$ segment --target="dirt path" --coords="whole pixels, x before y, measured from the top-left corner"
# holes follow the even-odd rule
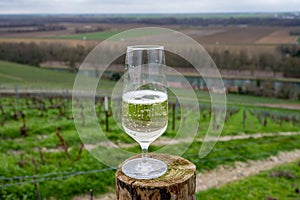
[[[218,138],[208,138],[208,140],[216,140],[221,141],[240,140],[252,138],[270,137],[281,136],[285,136],[300,135],[300,132],[279,132],[277,133],[266,133],[248,134],[238,135],[226,136],[222,136]],[[92,149],[97,147],[98,146],[104,146],[110,148],[114,148],[118,147],[125,148],[129,148],[137,145],[137,143],[120,143],[117,145],[111,142],[98,142],[100,143],[84,145],[87,150],[92,150]],[[175,145],[183,142],[184,143],[190,142],[188,143],[190,143],[194,140],[191,138],[180,138],[176,140],[173,140],[169,138],[159,138],[158,140],[154,141],[151,145],[161,146],[168,145]],[[195,141],[201,142],[204,140],[202,139],[198,139]]]
[[[248,134],[238,135],[220,136],[218,139],[218,141],[222,141],[239,140],[247,139],[252,138],[270,137],[281,136],[287,136],[300,135],[300,132],[280,132],[276,133],[266,133]],[[152,145],[160,146],[167,145],[173,145],[178,144],[182,142],[190,142],[193,140],[190,138],[181,138],[176,140],[172,140],[167,138],[161,138],[156,141],[154,141]],[[130,147],[131,144],[120,144],[121,147]],[[203,142],[203,139],[198,139],[195,141],[202,142]],[[211,140],[215,140],[218,138],[211,138]],[[207,139],[210,140],[210,138]]]
[[[294,110],[300,110],[300,104],[286,104],[282,103],[280,104],[257,104],[260,106],[275,108],[289,109]]]
[[[296,161],[300,159],[300,149],[288,152],[281,152],[276,156],[272,156],[265,160],[252,161],[244,162],[236,162],[234,167],[222,166],[218,167],[217,169],[202,173],[198,174],[196,180],[196,192],[202,191],[214,187],[219,187],[230,182],[238,180],[257,174],[262,171],[268,170],[278,165],[279,165]],[[109,193],[104,195],[96,197],[94,200],[115,200],[115,193]],[[78,199],[86,200],[91,199],[87,194],[82,196],[76,197],[72,200],[80,200]]]
[[[265,133],[249,134],[226,136],[222,136],[218,138],[218,141],[243,140],[244,139],[255,138],[268,137],[283,136],[287,136],[300,135],[300,132],[279,132],[277,133]],[[85,145],[85,149],[89,150],[89,151],[99,146],[103,146],[109,148],[115,148],[119,147],[124,148],[129,148],[138,145],[137,143],[121,143],[117,145],[111,142],[99,142],[95,144],[87,144]],[[152,145],[160,146],[169,145],[174,145],[184,142],[182,143],[187,143],[187,142],[191,143],[192,139],[190,138],[180,138],[176,140],[172,140],[169,138],[161,138],[152,143]],[[42,148],[41,151],[44,152],[58,152],[62,151],[61,149],[57,148]],[[16,154],[20,154],[24,152],[21,150],[9,150],[9,153]],[[47,138],[47,136],[39,136],[38,139],[43,139]],[[19,142],[22,140],[18,138],[17,139],[13,139],[14,142]],[[198,139],[195,141],[201,142],[204,140],[202,139]],[[39,151],[38,148],[34,148],[35,151]],[[215,140],[217,138],[211,138],[211,140]],[[73,149],[71,147],[69,150]]]
[[[214,170],[210,171],[206,173],[201,173],[197,175],[196,184],[196,190],[197,192],[205,190],[212,187],[218,187],[227,183],[245,178],[246,177],[251,176],[257,174],[262,171],[268,170],[274,167],[285,163],[289,163],[300,159],[300,150],[297,150],[289,152],[280,152],[277,156],[273,156],[267,159],[268,160],[249,161],[245,163],[241,162],[236,162],[234,167],[227,167],[221,166]]]
[[[225,141],[236,140],[240,140],[252,138],[270,137],[281,136],[287,136],[300,135],[300,132],[280,132],[276,133],[266,133],[248,134],[228,136],[222,136],[217,140],[220,141]],[[203,141],[203,139],[199,139],[196,141]]]

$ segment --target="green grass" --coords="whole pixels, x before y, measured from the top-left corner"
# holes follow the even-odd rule
[[[300,38],[299,36],[297,41],[300,46]]]
[[[234,140],[223,142],[219,141],[211,152],[204,158],[199,158],[198,153],[202,143],[198,142],[194,142],[185,153],[183,156],[194,163],[197,167],[197,171],[204,171],[214,169],[220,165],[233,165],[236,161],[240,161],[255,160],[265,159],[271,156],[277,155],[281,151],[289,151],[294,150],[299,148],[300,138],[299,134],[296,136],[286,136],[268,137],[264,137],[256,139],[251,138],[243,140]]]
[[[84,149],[79,159],[77,160],[81,143],[75,128],[73,120],[66,118],[71,115],[70,108],[66,117],[59,117],[57,109],[49,110],[44,117],[40,117],[40,111],[26,108],[23,99],[19,100],[19,105],[26,117],[27,137],[23,138],[20,135],[20,126],[23,124],[21,119],[16,120],[12,119],[13,108],[9,106],[10,102],[15,106],[17,102],[9,98],[2,98],[1,103],[4,107],[6,113],[6,120],[4,126],[0,126],[0,154],[1,160],[0,171],[0,199],[35,199],[35,193],[34,185],[32,182],[1,188],[3,185],[32,181],[34,178],[25,178],[13,180],[1,180],[3,177],[26,176],[37,175],[39,189],[42,199],[48,199],[53,196],[59,199],[68,199],[75,195],[83,194],[87,194],[92,187],[95,193],[104,193],[110,191],[114,184],[114,170],[106,170],[102,172],[71,176],[68,176],[75,172],[106,169],[107,167],[95,159]],[[61,127],[61,135],[69,146],[70,159],[63,149],[56,147],[61,143],[55,133],[58,127]],[[66,172],[66,174],[53,175],[39,178],[39,175],[48,174],[49,173]],[[43,160],[40,154],[38,148],[50,149],[54,151],[43,151]],[[36,164],[36,169],[33,159]]]
[[[63,73],[44,69],[27,65],[23,65],[4,61],[0,61],[0,83],[2,87],[7,87],[15,85],[26,87],[41,87],[45,88],[49,87],[60,88],[71,88],[73,84],[75,78],[75,74],[69,73]]]
[[[79,34],[63,35],[58,37],[58,38],[65,39],[87,40],[103,40],[115,35],[121,32],[122,31],[104,31],[100,32],[95,32]],[[167,33],[169,31],[165,30],[162,30],[153,32],[148,30],[139,29],[139,30],[132,32],[132,31],[122,34],[122,38],[123,39],[131,38],[136,37],[152,36],[154,35]],[[117,39],[117,40],[121,39],[120,37],[116,37],[118,38],[111,38],[113,39]]]
[[[29,180],[27,179],[3,181],[1,177],[9,177],[51,173],[64,171],[69,173],[73,172],[103,169],[107,168],[84,150],[80,159],[76,161],[81,143],[74,125],[74,121],[66,117],[71,117],[71,102],[68,102],[67,116],[59,116],[58,109],[51,109],[46,112],[44,117],[40,117],[41,111],[31,108],[27,108],[25,99],[20,98],[18,104],[14,98],[6,98],[2,97],[0,101],[6,113],[4,126],[0,126],[0,155],[1,161],[0,170],[0,186]],[[194,142],[183,156],[196,164],[199,171],[213,169],[220,165],[231,165],[237,161],[264,159],[281,151],[287,151],[299,148],[300,136],[268,137],[257,139],[235,140],[227,142],[218,142],[213,151],[206,157],[201,160],[198,156],[198,152],[201,146],[200,142]],[[269,117],[267,125],[263,126],[256,116],[250,113],[251,109],[260,112],[286,116],[295,115],[299,119],[299,111],[274,108],[264,108],[256,105],[264,103],[290,103],[290,101],[258,97],[229,94],[229,109],[237,109],[236,113],[230,117],[226,123],[222,135],[248,134],[260,132],[300,131],[299,120],[295,122],[283,121],[281,125]],[[113,170],[108,171],[48,180],[37,182],[43,199],[49,199],[52,195],[58,199],[69,199],[74,196],[87,193],[92,188],[97,195],[108,191],[112,191],[115,183]],[[12,88],[16,85],[26,88],[31,87],[68,88],[72,88],[75,74],[57,72],[29,66],[0,61],[0,79],[1,87],[6,86]],[[31,199],[35,198],[34,184],[30,183],[7,187],[0,189],[0,199],[14,199],[23,198]],[[107,137],[115,143],[129,143],[136,144],[130,137],[117,127],[111,116],[109,122],[110,131],[106,133]],[[13,120],[12,115],[14,111],[13,106],[18,111],[22,110],[26,116],[27,137],[23,138],[20,135],[21,119]],[[70,159],[65,152],[57,147],[59,140],[56,134],[57,127],[61,127],[61,135],[69,144]],[[209,112],[209,93],[199,92],[198,97],[202,106]],[[209,114],[204,120],[201,109],[200,134],[205,133],[210,119]],[[169,109],[169,125],[167,131],[162,137],[171,138],[175,135],[176,131],[171,130],[172,110]],[[104,129],[105,125],[104,121],[103,108],[98,104],[96,108],[100,126]],[[247,108],[247,116],[245,129],[242,124],[243,108]],[[38,147],[55,151],[44,152],[44,162],[42,162]],[[110,81],[104,81],[102,85],[110,90],[114,84]],[[129,149],[136,152],[141,152],[140,148],[136,146]],[[35,169],[32,158],[36,161],[38,169]],[[151,146],[151,151],[162,147]],[[191,120],[186,120],[186,123],[196,123]],[[46,99],[46,105],[50,106],[50,101]],[[177,128],[181,120],[177,119]],[[178,148],[180,144],[169,148]],[[24,166],[19,165],[26,160]]]
[[[85,40],[103,40],[108,38],[120,32],[121,31],[104,31],[100,32],[92,32],[88,33],[76,34],[66,35],[60,36],[58,37],[64,39],[68,39]]]
[[[232,94],[227,94],[227,101],[229,104],[240,105],[246,105],[250,106],[254,104],[256,104],[253,106],[258,106],[258,104],[274,104],[287,103],[287,104],[291,103],[295,103],[298,101],[293,101],[282,99],[275,98],[271,97],[263,97],[246,95]],[[264,107],[263,105],[262,107]]]
[[[21,88],[31,88],[31,87],[47,89],[72,89],[76,75],[76,74],[65,72],[59,72],[47,69],[25,65],[2,61],[0,61],[0,87],[14,88],[16,85]],[[230,105],[244,105],[250,107],[257,106],[261,104],[276,104],[285,103],[283,104],[299,103],[299,101],[294,101],[272,98],[262,97],[258,97],[246,95],[231,94],[227,94],[227,103]],[[199,103],[210,103],[210,97],[208,92],[197,91],[196,93],[198,97]],[[105,90],[112,91],[115,82],[107,80],[101,80],[100,87],[101,85],[101,91]],[[89,77],[84,80],[89,81],[88,85],[94,81],[98,80],[92,77]],[[182,90],[182,96],[190,96],[186,94],[186,90]]]
[[[75,160],[79,153],[81,142],[76,131],[73,120],[63,116],[60,117],[57,109],[51,109],[46,112],[44,117],[40,117],[40,111],[36,109],[32,109],[26,107],[25,100],[21,98],[18,103],[12,98],[1,98],[1,101],[7,114],[4,126],[0,126],[0,154],[1,160],[0,171],[0,185],[14,184],[19,182],[32,181],[32,179],[24,178],[20,180],[16,180],[2,181],[1,177],[10,177],[30,175],[41,175],[54,172],[67,172],[67,174],[83,171],[98,170],[107,168],[94,158],[84,149],[80,159]],[[245,161],[249,159],[255,160],[267,158],[272,155],[276,155],[280,151],[287,151],[299,148],[300,136],[293,136],[285,137],[269,137],[257,139],[237,140],[226,142],[218,142],[214,150],[207,157],[200,159],[197,155],[202,143],[194,142],[183,156],[196,164],[199,171],[203,171],[215,168],[220,165],[231,165],[236,161]],[[48,180],[38,179],[38,185],[42,198],[48,199],[53,196],[59,199],[69,199],[74,196],[82,194],[88,194],[89,189],[93,189],[95,194],[101,194],[108,191],[112,191],[115,183],[114,176],[114,170],[75,176],[68,176],[61,178],[61,175],[50,176],[46,178],[57,178],[53,180]],[[35,198],[35,193],[34,184],[32,182],[11,186],[0,189],[0,198],[5,199],[12,199],[25,198],[26,194],[28,199]],[[137,145],[129,149],[136,152],[141,152],[140,147],[126,134],[118,128],[111,117],[109,118],[110,132],[106,133],[109,139],[116,143],[123,142],[131,143]],[[16,120],[12,119],[11,114],[13,114],[13,105],[24,112],[26,116],[26,125],[28,137],[22,138],[20,135],[20,126],[23,124],[21,119]],[[69,151],[70,159],[66,154],[63,149],[57,147],[60,142],[56,134],[57,127],[61,127],[61,135],[70,147]],[[228,122],[230,127],[227,134],[231,132],[239,132],[241,126],[237,125],[234,131],[234,124],[239,123],[240,111],[231,117]],[[170,127],[163,137],[173,137],[175,133]],[[51,150],[43,152],[44,163],[38,151],[38,147]],[[99,124],[104,129],[105,125],[104,120],[104,115],[100,114]],[[71,109],[69,106],[67,116],[71,116]],[[103,108],[97,107],[96,110],[98,114]],[[161,148],[156,146],[151,146],[151,150]],[[180,144],[173,146],[174,150],[179,147]],[[37,169],[33,163],[33,158],[37,164]],[[49,106],[51,102],[46,101],[46,105]],[[188,119],[186,123],[194,123]],[[273,132],[279,128],[274,127]],[[288,127],[285,123],[283,127]],[[67,105],[71,106],[70,101]]]
[[[279,199],[300,199],[300,194],[296,193],[296,189],[300,190],[300,167],[297,162],[289,164],[286,164],[276,167],[271,170],[266,171],[254,176],[247,178],[243,180],[228,184],[219,188],[213,189],[209,189],[203,192],[197,193],[197,199],[216,200],[237,200],[241,199],[246,200],[252,200],[272,198]],[[288,173],[292,174],[295,178],[283,177],[271,177],[270,175],[279,171]]]
[[[76,75],[75,73],[64,72],[60,72],[56,71],[28,65],[24,65],[5,61],[0,61],[0,87],[8,89],[14,89],[16,85],[20,89],[56,89],[60,90],[65,89],[72,89],[75,81]],[[81,79],[85,81],[85,85],[81,86],[82,89],[86,89],[85,86],[96,85],[101,86],[101,91],[111,91],[115,83],[109,80],[105,80],[101,79],[98,84],[98,79],[88,76],[80,75],[76,77]]]
[[[233,135],[259,133],[273,133],[291,131],[300,131],[299,121],[300,117],[299,112],[286,110],[287,111],[274,111],[274,108],[270,110],[268,109],[261,109],[257,108],[254,112],[261,113],[267,113],[266,119],[267,123],[264,125],[258,118],[258,117],[249,112],[252,110],[247,108],[245,128],[243,125],[243,116],[245,107],[234,107],[238,112],[229,117],[228,118],[223,129],[222,135]],[[17,109],[22,109],[27,119],[27,126],[29,130],[28,134],[32,135],[41,134],[47,134],[54,131],[59,126],[66,130],[72,130],[76,131],[73,121],[60,117],[58,117],[59,111],[58,109],[51,109],[46,112],[44,117],[40,117],[41,111],[27,108],[25,99],[19,99],[19,103],[12,98],[2,98],[1,104],[4,104],[4,111],[12,115],[13,111],[13,104]],[[22,123],[20,120],[16,120],[8,119],[3,127],[0,126],[0,136],[4,138],[14,138],[19,136],[19,129]],[[109,121],[109,126],[111,131],[107,133],[109,138],[116,142],[132,142],[119,128],[115,123],[114,119],[110,116]],[[200,135],[203,136],[207,131],[210,121],[209,107],[201,109],[200,126]],[[176,133],[176,131],[181,121],[180,112],[178,114],[176,118],[175,131],[172,130],[172,111],[170,108],[169,113],[169,125],[166,132],[162,137],[172,138]],[[272,115],[277,116],[285,116],[297,121],[287,121],[283,120],[280,122],[272,120]],[[105,115],[98,115],[98,116],[102,126],[105,120]],[[67,106],[68,115],[71,116],[71,102],[68,102]],[[98,105],[96,107],[96,113],[103,112],[103,108]],[[185,124],[194,123],[194,121],[185,120]],[[46,106],[50,106],[50,104],[46,99]],[[234,109],[229,107],[228,110]],[[207,118],[203,118],[205,114]],[[121,135],[125,135],[124,137],[119,136]],[[105,129],[104,125],[102,128]]]
[[[96,160],[86,151],[83,152],[79,161],[75,161],[76,154],[75,150],[70,153],[73,159],[69,159],[63,152],[51,153],[44,153],[45,163],[42,162],[37,152],[33,151],[30,153],[18,155],[6,154],[1,154],[1,160],[0,174],[8,177],[17,176],[32,175],[47,174],[47,173],[68,172],[65,174],[61,174],[38,178],[37,177],[39,189],[42,199],[53,197],[60,199],[68,199],[74,195],[87,194],[92,187],[95,193],[101,193],[108,192],[114,185],[114,170],[110,170],[97,173],[92,173],[78,176],[62,177],[71,174],[75,172],[106,169],[106,167]],[[23,183],[25,184],[7,187],[0,189],[0,199],[24,199],[27,195],[31,200],[35,195],[34,183]],[[32,181],[32,178],[25,178],[20,180],[10,181],[0,181],[0,185],[13,184],[17,182],[21,182]],[[17,164],[23,160],[27,160],[22,168]],[[32,162],[32,157],[37,162],[38,169],[35,168]],[[50,178],[53,180],[42,180],[46,178]],[[9,194],[14,197],[8,198]]]
[[[267,97],[255,96],[236,94],[226,94],[226,102],[228,106],[245,106],[249,108],[253,107],[256,108],[258,107],[271,110],[277,110],[281,108],[279,107],[275,108],[267,107],[263,104],[299,104],[299,100],[294,100],[280,99],[272,97]],[[211,101],[210,95],[208,92],[200,91],[196,91],[196,94],[198,98],[200,104],[207,105],[209,105]],[[181,95],[188,97],[189,94],[184,94],[185,91],[181,91],[183,92]],[[285,109],[280,109],[283,110],[287,110]],[[216,100],[218,100],[217,97]]]
[[[267,116],[266,122],[267,120],[266,126],[261,122],[259,120],[256,116],[252,115],[247,109],[246,114],[246,119],[245,128],[243,125],[243,115],[244,109],[240,109],[240,111],[229,118],[223,129],[222,135],[235,135],[247,133],[272,133],[277,132],[296,131],[300,131],[300,128],[294,125],[293,123],[289,122],[283,121],[279,123],[268,117]],[[269,110],[264,110],[265,113]]]
[[[182,156],[195,164],[198,172],[203,172],[214,169],[221,165],[233,166],[237,161],[244,162],[250,160],[260,160],[269,158],[271,156],[276,156],[279,152],[284,151],[291,151],[299,148],[300,136],[296,135],[297,136],[287,136],[265,137],[254,139],[252,138],[240,140],[232,140],[224,142],[220,141],[216,144],[214,148],[207,156],[203,158],[199,158],[199,151],[203,142],[193,142],[186,152]],[[168,145],[169,152],[175,152],[179,148],[181,144],[174,145]],[[139,146],[128,148],[128,150],[135,152],[141,152],[140,147]],[[162,147],[152,145],[150,147],[150,151],[154,151],[159,149]]]

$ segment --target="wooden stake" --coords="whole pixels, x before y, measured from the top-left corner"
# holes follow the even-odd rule
[[[168,166],[168,171],[164,175],[160,177],[155,179],[143,180],[134,179],[127,176],[121,171],[122,163],[116,173],[116,192],[118,200],[195,200],[196,198],[195,194],[196,180],[196,168],[194,164],[183,158],[175,156],[164,154],[150,154],[147,156],[154,158],[164,161]],[[140,156],[134,156],[139,158]],[[133,157],[128,159],[135,158]]]
[[[90,196],[90,200],[93,200],[93,189],[91,189],[89,190]]]
[[[108,107],[108,97],[105,97],[104,99],[105,113],[105,118],[106,130],[108,133],[109,129],[109,124],[108,120],[109,116]]]
[[[34,184],[36,192],[36,199],[39,200],[40,200],[40,196],[37,183],[36,178],[34,175],[33,179],[34,177]]]

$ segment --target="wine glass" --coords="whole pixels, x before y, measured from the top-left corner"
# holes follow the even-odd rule
[[[122,125],[126,133],[139,143],[142,149],[142,158],[138,158],[130,160],[124,163],[122,167],[123,173],[130,177],[138,179],[147,179],[156,178],[164,174],[167,170],[167,165],[163,162],[159,160],[147,157],[148,148],[151,143],[164,133],[167,127],[168,121],[168,99],[166,85],[167,81],[164,72],[165,61],[164,48],[163,46],[150,45],[138,45],[134,46],[128,46],[127,48],[125,64],[125,72],[123,85],[122,104]]]

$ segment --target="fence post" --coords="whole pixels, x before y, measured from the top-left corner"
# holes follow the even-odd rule
[[[89,190],[90,196],[90,200],[93,200],[93,189],[91,189]]]
[[[109,97],[105,96],[104,101],[105,112],[106,120],[105,118],[106,129],[107,133],[109,130],[109,124],[108,119],[109,115],[108,110],[108,98]]]
[[[168,165],[168,170],[164,176],[155,179],[143,180],[134,179],[127,176],[121,171],[122,163],[116,173],[116,194],[118,200],[131,200],[135,199],[150,200],[196,200],[195,192],[196,186],[196,168],[194,164],[187,160],[183,158],[176,156],[164,154],[149,154],[149,157],[158,159],[163,161]],[[128,159],[132,159],[141,156],[136,156]]]
[[[32,177],[34,178],[34,184],[36,192],[36,199],[39,200],[40,200],[40,196],[37,183],[36,178],[36,176]]]
[[[16,104],[16,110],[19,110],[20,109],[19,104],[19,96],[20,98],[19,94],[19,90],[17,85],[16,84],[14,90],[15,90]]]
[[[243,128],[245,131],[246,125],[247,113],[246,108],[244,108],[243,113]]]

